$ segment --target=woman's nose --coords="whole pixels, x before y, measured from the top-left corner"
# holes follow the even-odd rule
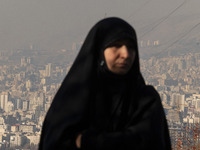
[[[121,57],[126,58],[130,57],[129,56],[129,52],[128,49],[126,45],[124,45],[120,47],[120,53]]]

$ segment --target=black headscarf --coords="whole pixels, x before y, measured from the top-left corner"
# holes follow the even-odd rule
[[[129,126],[136,117],[132,114],[137,114],[138,110],[144,111],[142,107],[140,110],[139,97],[140,97],[139,92],[145,85],[144,81],[140,72],[138,50],[136,34],[134,29],[126,22],[119,18],[114,17],[100,20],[89,32],[83,44],[79,53],[56,95],[47,114],[43,125],[39,149],[41,150],[62,149],[75,149],[75,145],[74,143],[77,135],[81,133],[83,134],[83,143],[91,132],[97,134],[104,132],[113,132],[122,130]],[[121,39],[127,39],[134,42],[136,54],[134,62],[129,72],[123,76],[114,74],[107,69],[103,52],[104,49],[114,42]],[[160,106],[162,110],[162,106]]]

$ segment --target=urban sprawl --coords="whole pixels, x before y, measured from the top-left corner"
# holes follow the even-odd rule
[[[69,70],[73,61],[56,63],[50,58],[45,59],[45,56],[48,57],[48,52],[44,57],[39,50],[34,50],[32,47],[26,50],[0,51],[0,122],[0,149],[25,148],[27,149],[36,148],[39,142],[42,124],[47,111],[51,104],[52,100],[62,81]],[[147,84],[153,85],[160,94],[168,122],[173,149],[181,148],[198,147],[199,137],[200,109],[200,53],[189,53],[185,55],[170,56],[170,55],[160,58],[153,57],[146,59],[140,59],[141,69],[142,72]],[[59,51],[55,51],[55,57],[57,53],[68,56],[68,50],[61,50]],[[70,53],[71,56],[76,57]]]

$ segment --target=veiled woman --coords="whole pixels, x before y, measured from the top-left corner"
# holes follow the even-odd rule
[[[139,150],[143,149],[166,150],[171,149],[170,141],[167,124],[165,116],[159,95],[152,86],[146,86],[140,71],[137,40],[135,31],[132,26],[120,18],[113,17],[101,20],[90,30],[81,48],[79,53],[56,95],[48,112],[44,121],[39,148],[41,150],[72,150],[76,149],[93,150]]]

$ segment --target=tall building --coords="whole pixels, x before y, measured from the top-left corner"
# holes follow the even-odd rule
[[[193,94],[192,97],[192,103],[195,107],[196,109],[200,109],[200,94]]]
[[[13,111],[14,109],[14,104],[10,101],[8,101],[7,106],[8,107],[5,107],[4,111],[7,113]]]
[[[15,111],[16,110],[23,108],[22,107],[22,100],[20,99],[15,99],[14,104]]]
[[[27,111],[29,108],[29,101],[28,100],[24,100],[22,103],[22,109],[23,111]]]
[[[26,59],[27,58],[23,57],[21,59],[21,67],[26,66]]]
[[[180,109],[178,110],[184,112],[185,99],[185,95],[182,95],[177,93],[173,93],[171,99],[170,105],[173,106],[177,107],[177,109]]]
[[[5,111],[6,110],[8,106],[8,102],[10,98],[10,94],[7,92],[2,92],[0,96],[0,108]]]
[[[14,135],[10,136],[10,147],[21,146],[24,142],[25,140],[23,136],[19,135]]]
[[[51,75],[51,63],[50,63],[46,65],[45,69],[46,73],[46,77],[50,77]]]
[[[28,57],[27,59],[27,63],[30,64],[31,64],[31,57]]]
[[[26,88],[28,91],[32,88],[32,84],[30,80],[27,80],[26,83]]]

